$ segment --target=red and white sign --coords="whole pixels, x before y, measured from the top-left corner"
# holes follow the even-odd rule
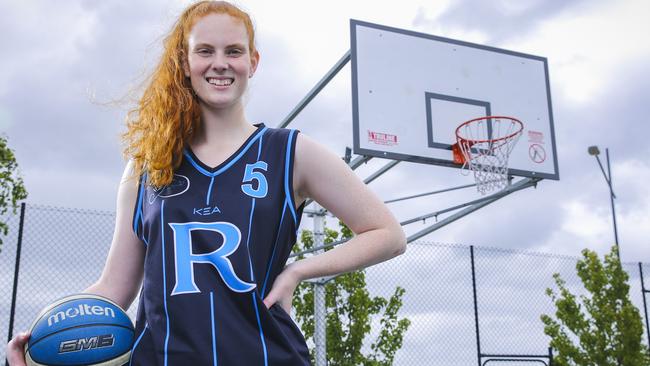
[[[544,144],[544,135],[542,132],[529,130],[531,131],[528,131],[528,139],[530,143]]]
[[[368,130],[368,141],[380,145],[398,145],[398,136],[385,133],[376,132]]]

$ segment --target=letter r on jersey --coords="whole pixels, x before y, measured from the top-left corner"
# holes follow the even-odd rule
[[[248,283],[238,278],[228,257],[238,249],[241,239],[240,230],[233,224],[226,222],[203,223],[199,222],[191,222],[187,223],[169,223],[174,233],[174,249],[176,282],[171,295],[201,292],[195,284],[193,265],[197,263],[205,263],[214,266],[224,282],[233,292],[248,292],[255,288],[256,284]],[[192,253],[192,232],[197,230],[214,231],[222,235],[223,243],[220,248],[210,253],[196,254]]]

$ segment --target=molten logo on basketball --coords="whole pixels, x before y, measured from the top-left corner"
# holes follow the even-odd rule
[[[87,304],[81,304],[68,308],[69,309],[62,310],[52,315],[48,319],[48,326],[58,323],[68,318],[74,318],[78,316],[92,315],[103,316],[109,316],[115,319],[115,312],[112,308],[108,307],[103,307],[95,305],[91,306]]]
[[[106,334],[102,335],[96,336],[71,340],[61,342],[59,348],[59,353],[78,352],[76,351],[86,350],[109,347],[113,346],[114,342],[114,334]]]

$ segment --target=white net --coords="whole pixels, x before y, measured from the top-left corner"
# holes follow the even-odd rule
[[[489,116],[472,120],[464,123],[457,128],[456,133],[458,146],[462,155],[463,168],[473,172],[478,192],[485,194],[490,191],[503,189],[508,183],[508,159],[523,130],[523,125],[521,121],[510,117],[496,116]]]

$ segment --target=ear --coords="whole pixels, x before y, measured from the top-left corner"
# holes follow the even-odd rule
[[[253,55],[251,55],[251,69],[249,77],[252,77],[256,70],[259,63],[260,57],[260,55],[258,51],[255,51]]]
[[[184,56],[183,55],[182,66],[185,76],[189,78],[190,76],[190,70],[188,62],[186,57]]]

